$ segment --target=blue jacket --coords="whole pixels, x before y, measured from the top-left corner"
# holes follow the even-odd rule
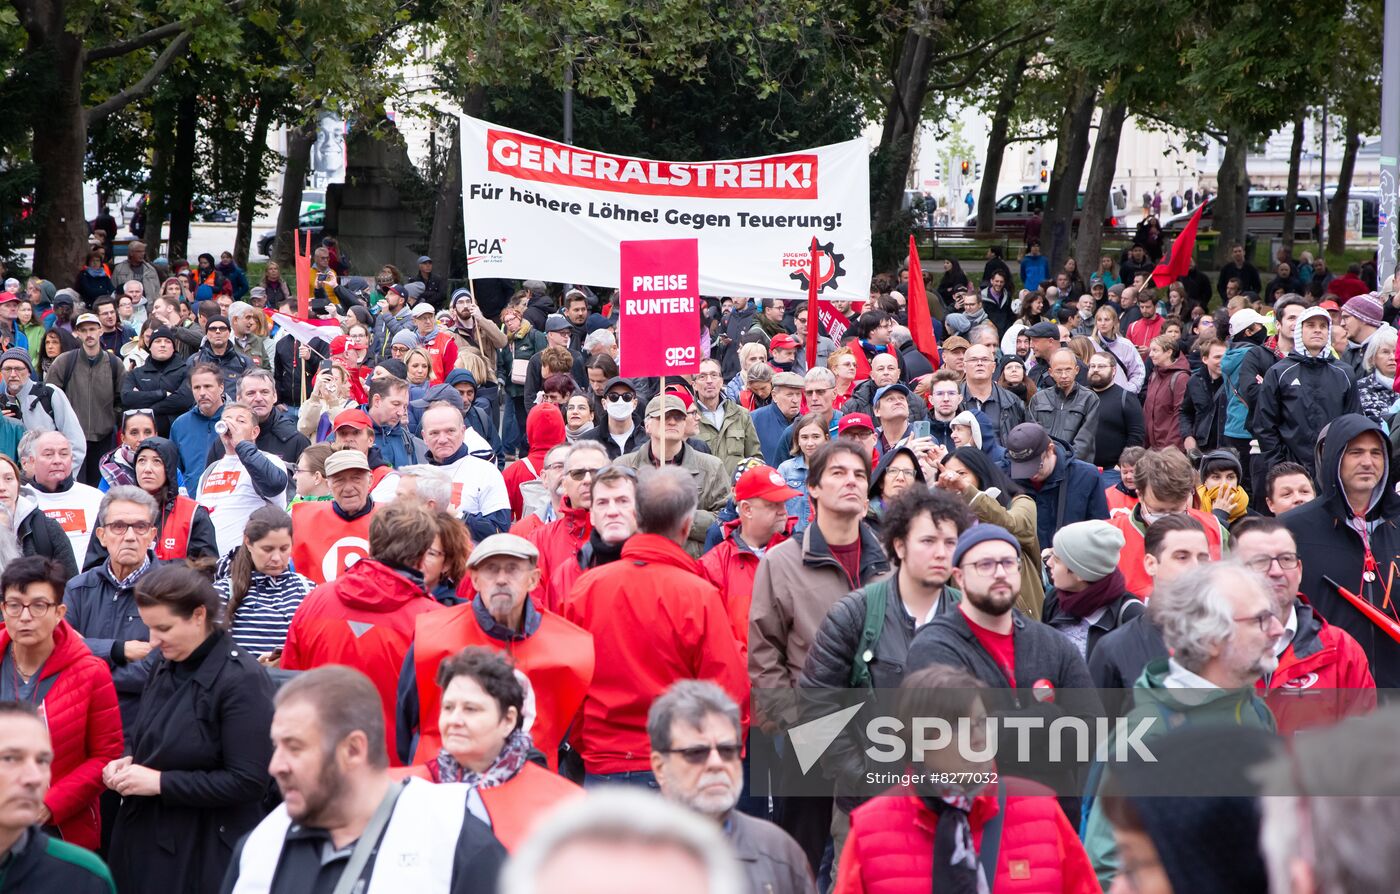
[[[788,420],[774,403],[754,411],[750,418],[758,435],[765,463],[775,468],[787,458],[787,446],[783,442],[783,435],[794,420]]]
[[[427,449],[423,442],[414,436],[401,424],[385,427],[376,424],[374,428],[375,436],[375,445],[379,450],[383,458],[390,466],[395,468],[427,462]]]
[[[1042,549],[1051,547],[1054,534],[1060,527],[1076,522],[1094,519],[1107,520],[1109,515],[1104,489],[1098,469],[1089,463],[1073,458],[1063,447],[1056,445],[1057,460],[1055,468],[1048,479],[1038,488],[1027,479],[1015,480],[1036,502],[1038,538]],[[1058,518],[1061,488],[1066,488],[1063,518]]]
[[[1230,344],[1222,360],[1222,374],[1225,381],[1226,418],[1223,431],[1227,437],[1245,440],[1252,438],[1253,413],[1260,385],[1255,377],[1262,377],[1278,360],[1268,348],[1248,342],[1238,341]]]
[[[202,475],[211,446],[217,439],[213,426],[222,417],[223,404],[212,418],[204,416],[196,406],[176,418],[170,428],[170,439],[178,447],[181,470],[186,481],[197,482]]]
[[[1025,255],[1020,262],[1020,271],[1023,288],[1034,291],[1042,281],[1049,278],[1049,268],[1048,257],[1041,255]]]
[[[111,671],[118,698],[124,729],[134,729],[137,708],[150,671],[146,661],[130,664],[122,656],[126,640],[149,640],[149,630],[139,615],[134,598],[135,581],[131,586],[121,587],[111,574],[108,563],[104,563],[70,579],[65,587],[64,604],[68,607],[66,619],[84,638],[92,653],[106,662]],[[161,563],[152,556],[143,576]],[[154,650],[148,658],[158,661],[161,654]]]

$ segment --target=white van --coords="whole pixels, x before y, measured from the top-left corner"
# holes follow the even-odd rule
[[[1246,233],[1259,236],[1282,236],[1286,191],[1250,191],[1246,201]],[[1296,197],[1294,228],[1294,240],[1316,241],[1319,224],[1318,194],[1314,192],[1299,192]],[[1180,232],[1193,212],[1176,215],[1162,222],[1163,230],[1170,233]],[[1201,230],[1216,229],[1213,225],[1213,208],[1217,199],[1213,198],[1206,202],[1200,225]]]
[[[1034,214],[1039,213],[1043,216],[1048,198],[1048,190],[1043,188],[1037,189],[1027,187],[1017,192],[1003,195],[996,201],[994,214],[995,226],[999,227],[1016,226],[1023,226]],[[1119,211],[1114,208],[1114,198],[1111,192],[1104,213],[1104,225],[1113,229],[1123,225]],[[1085,196],[1082,191],[1077,194],[1076,208],[1073,220],[1074,225],[1079,224]],[[975,226],[976,220],[975,216],[968,219],[968,226]]]

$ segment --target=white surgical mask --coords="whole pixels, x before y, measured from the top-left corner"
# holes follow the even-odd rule
[[[617,420],[624,420],[632,416],[636,406],[635,400],[629,400],[627,401],[605,402],[605,409],[610,418]]]

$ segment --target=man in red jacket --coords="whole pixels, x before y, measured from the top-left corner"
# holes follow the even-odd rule
[[[420,569],[425,554],[435,539],[438,527],[430,511],[420,506],[395,504],[375,514],[369,527],[369,557],[355,563],[334,581],[319,586],[302,601],[290,624],[280,666],[286,670],[306,670],[330,664],[348,665],[365,673],[378,688],[385,715],[387,751],[396,754],[395,703],[399,671],[414,633],[416,616],[440,607],[425,591]]]
[[[1365,652],[1353,636],[1341,628],[1327,623],[1298,593],[1302,577],[1302,564],[1292,532],[1276,518],[1249,515],[1232,527],[1232,558],[1267,578],[1276,601],[1278,618],[1285,624],[1285,634],[1274,648],[1279,661],[1277,669],[1256,684],[1274,715],[1281,735],[1288,736],[1308,727],[1330,726],[1345,716],[1367,714],[1376,707],[1375,684]]]
[[[587,774],[585,783],[620,782],[657,787],[650,766],[650,745],[645,723],[651,703],[679,679],[711,679],[742,705],[748,700],[748,681],[743,659],[733,637],[718,591],[700,576],[699,564],[684,551],[699,496],[695,478],[685,470],[668,467],[643,470],[637,488],[639,533],[624,544],[620,561],[589,571],[579,578],[563,608],[564,617],[593,634],[597,667],[582,709],[582,722],[575,735]]]
[[[4,628],[0,632],[0,699],[38,705],[53,745],[52,782],[39,813],[39,825],[57,827],[63,840],[94,851],[100,844],[99,798],[103,791],[102,772],[107,763],[123,754],[122,724],[115,689],[106,663],[90,651],[82,637],[64,619],[67,607],[63,603],[65,573],[59,564],[39,555],[13,560],[0,577],[0,591],[3,595]]]
[[[1052,791],[1034,782],[1001,774],[998,783],[956,783],[937,788],[929,784],[894,789],[853,810],[850,831],[839,859],[834,894],[925,894],[931,891],[995,891],[999,894],[1097,894],[1101,890],[1087,855]],[[981,698],[976,694],[982,683],[964,671],[936,664],[908,676],[902,684],[909,696],[904,706],[912,719],[941,719],[957,728],[971,718],[986,717]],[[943,774],[998,779],[992,760],[972,762],[961,755],[965,742],[923,751],[923,763],[930,775]],[[988,841],[989,828],[997,839],[994,845]]]
[[[734,496],[738,518],[723,525],[724,540],[701,558],[701,574],[718,588],[742,654],[747,655],[750,602],[759,562],[768,549],[786,540],[797,520],[787,516],[785,501],[800,494],[787,486],[782,476],[770,466],[758,465],[743,473],[735,483]]]

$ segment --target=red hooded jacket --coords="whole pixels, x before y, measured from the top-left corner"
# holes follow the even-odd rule
[[[579,578],[563,608],[563,616],[594,635],[595,671],[575,736],[588,773],[596,774],[649,770],[650,744],[646,729],[647,714],[653,701],[678,679],[707,679],[723,687],[741,705],[748,699],[748,675],[716,588],[701,577],[698,563],[671,540],[655,534],[637,534],[625,543],[620,560],[588,571]]]
[[[1051,791],[1027,780],[1003,777],[1007,792],[997,864],[994,886],[997,894],[1095,894],[1102,891],[1083,846]],[[936,816],[918,796],[893,792],[871,799],[851,813],[849,833],[840,860],[834,894],[928,894],[933,871]],[[999,811],[995,792],[975,797],[969,821],[975,844],[980,850],[984,825]]]
[[[380,694],[386,721],[386,741],[391,761],[396,760],[396,692],[400,669],[414,634],[416,616],[441,607],[416,584],[378,561],[362,558],[336,580],[316,587],[300,604],[290,624],[280,666],[283,670],[306,670],[330,664],[340,664],[359,669],[373,681]]]
[[[723,541],[700,558],[701,574],[718,589],[737,642],[743,655],[747,656],[749,613],[755,577],[760,559],[749,547],[739,545],[735,539],[739,532],[740,520],[723,523]],[[778,534],[765,546],[765,550],[776,546],[789,538],[798,519],[789,516],[784,531]]]
[[[1279,734],[1287,738],[1303,729],[1332,725],[1342,718],[1370,713],[1376,706],[1375,684],[1365,652],[1353,636],[1339,627],[1329,624],[1308,604],[1300,599],[1296,606],[1297,630],[1274,672],[1256,684],[1276,720]]]
[[[124,748],[121,717],[111,674],[104,661],[91,653],[84,640],[66,621],[60,621],[54,631],[55,649],[42,668],[40,681],[52,681],[40,705],[54,749],[51,787],[43,800],[64,840],[90,850],[99,848],[101,827],[98,800],[103,791],[102,772],[107,763],[122,756]],[[8,631],[0,625],[0,655],[12,644]]]
[[[538,478],[543,469],[545,456],[551,449],[565,440],[565,423],[557,405],[550,403],[541,403],[530,410],[526,421],[526,438],[529,445],[529,451],[526,458],[515,461],[506,467],[503,473],[512,513],[512,519],[518,520],[522,517],[523,503],[520,485]]]

